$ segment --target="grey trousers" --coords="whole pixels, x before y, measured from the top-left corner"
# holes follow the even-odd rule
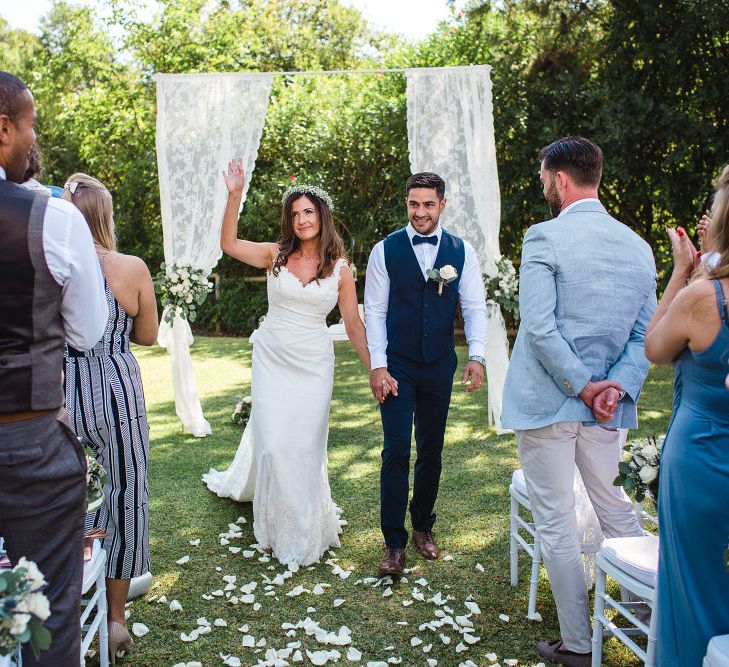
[[[51,647],[36,660],[29,649],[23,651],[23,667],[77,667],[80,663],[80,602],[83,571],[83,538],[86,486],[86,463],[83,449],[67,423],[64,409],[57,414],[50,414],[18,422],[0,425],[0,533],[4,538],[10,559],[15,564],[21,556],[36,562],[48,583],[45,593],[49,599],[51,614],[45,624],[52,636]]]
[[[587,492],[606,538],[644,535],[631,503],[622,488],[613,485],[622,455],[619,430],[610,431],[599,426],[584,426],[578,422],[561,422],[542,428],[516,431],[516,439],[536,528],[541,540],[543,557],[557,609],[562,641],[569,650],[585,653],[590,652],[592,635],[587,593],[581,560],[575,511],[574,476],[575,464],[579,469]]]

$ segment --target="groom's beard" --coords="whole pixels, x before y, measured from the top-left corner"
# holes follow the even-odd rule
[[[551,214],[554,218],[558,217],[561,211],[562,207],[562,202],[556,189],[556,188],[552,182],[546,193],[545,197],[549,206]]]

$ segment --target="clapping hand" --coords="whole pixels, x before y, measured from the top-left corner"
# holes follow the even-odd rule
[[[699,246],[702,253],[706,253],[711,251],[708,242],[708,229],[712,221],[707,215],[703,215],[698,224],[697,231],[699,238]]]
[[[700,256],[684,229],[681,226],[675,229],[669,227],[667,231],[672,244],[674,263],[673,273],[687,281],[700,262]]]
[[[389,373],[386,367],[382,367],[371,370],[370,379],[370,386],[374,397],[375,397],[381,405],[389,395],[398,396],[398,382]]]
[[[223,170],[223,176],[229,193],[234,194],[242,193],[245,181],[242,159],[232,160],[227,164],[227,171]]]

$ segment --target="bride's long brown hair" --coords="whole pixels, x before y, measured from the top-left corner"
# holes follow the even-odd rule
[[[279,253],[273,264],[272,273],[278,277],[281,267],[287,265],[289,256],[300,249],[301,242],[294,232],[292,207],[294,202],[303,197],[309,199],[314,205],[318,213],[320,225],[318,238],[319,262],[316,274],[309,282],[318,281],[331,275],[336,261],[341,258],[347,259],[343,242],[335,228],[331,211],[325,202],[313,193],[303,193],[297,192],[290,195],[283,206],[281,218],[281,230],[278,242]]]

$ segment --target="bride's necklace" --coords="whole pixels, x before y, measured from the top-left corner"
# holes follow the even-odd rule
[[[309,264],[311,264],[319,260],[318,256],[308,257],[301,250],[299,251],[303,260]]]

